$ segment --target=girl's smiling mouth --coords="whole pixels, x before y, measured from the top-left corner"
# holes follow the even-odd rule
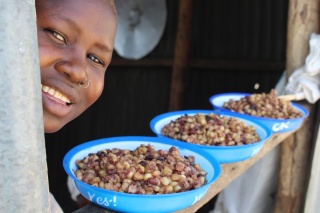
[[[65,105],[70,105],[71,103],[69,99],[70,98],[68,98],[64,95],[58,91],[52,88],[45,85],[42,85],[41,83],[42,89],[42,91],[49,94],[51,96],[48,96],[49,98],[58,102]]]

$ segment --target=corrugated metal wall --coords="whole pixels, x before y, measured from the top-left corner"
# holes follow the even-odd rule
[[[232,91],[245,92],[267,92],[274,87],[284,69],[286,44],[287,0],[195,0],[194,15],[192,25],[192,35],[190,71],[184,101],[183,109],[211,109],[208,99],[213,94]],[[122,59],[115,53],[114,58],[107,72],[105,82],[105,89],[101,97],[89,110],[56,133],[52,134],[46,134],[46,141],[48,161],[50,190],[66,212],[70,212],[76,208],[67,191],[66,182],[67,177],[62,167],[62,160],[67,151],[79,143],[104,137],[130,135],[153,135],[149,128],[149,121],[155,116],[168,110],[171,79],[171,68],[174,52],[177,24],[178,0],[167,0],[167,6],[168,14],[166,28],[160,43],[148,56],[138,61],[130,61]],[[256,83],[261,84],[258,90],[253,89]]]
[[[283,62],[285,51],[287,6],[287,1],[281,0],[232,0],[228,1],[220,0],[196,1],[195,14],[193,25],[194,28],[193,33],[193,57],[197,58],[229,60],[243,60],[262,61]]]

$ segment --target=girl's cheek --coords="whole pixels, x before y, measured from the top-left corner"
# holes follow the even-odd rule
[[[97,101],[101,95],[103,91],[104,83],[104,82],[95,81],[94,80],[90,86],[93,86],[92,90],[88,98],[89,102],[89,106],[90,105]],[[95,82],[95,84],[93,83]]]

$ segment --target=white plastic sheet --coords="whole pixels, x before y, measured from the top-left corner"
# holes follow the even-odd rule
[[[63,211],[52,194],[50,192],[50,198],[49,196],[50,202],[50,209],[51,213],[63,213]]]
[[[320,35],[312,33],[309,44],[310,46],[310,52],[305,61],[305,65],[294,71],[288,80],[288,83],[285,88],[285,94],[296,94],[297,99],[305,99],[312,104],[316,102],[320,97]]]
[[[319,179],[320,175],[320,158],[318,157],[320,154],[320,127],[319,127],[314,154],[315,157],[313,158],[312,163],[311,175],[307,191],[305,207],[304,212],[307,213],[318,213],[320,208],[320,183]]]

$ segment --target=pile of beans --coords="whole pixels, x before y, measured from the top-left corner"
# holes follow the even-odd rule
[[[232,111],[250,115],[269,118],[282,119],[287,119],[298,118],[303,115],[299,111],[292,107],[291,102],[283,99],[279,99],[275,90],[274,89],[268,94],[264,93],[258,94],[253,94],[249,96],[244,97],[237,101],[232,99],[224,103],[222,107],[228,109]]]
[[[207,172],[201,168],[199,164],[196,164],[194,156],[180,156],[180,152],[177,148],[172,146],[169,150],[155,150],[153,145],[144,145],[142,144],[133,151],[129,150],[115,148],[102,150],[96,153],[92,153],[82,159],[76,161],[78,168],[75,172],[75,176],[80,180],[93,186],[115,191],[133,194],[167,194],[188,191],[202,186],[207,183],[206,178]]]
[[[161,134],[168,137],[185,142],[203,145],[226,146],[231,146],[249,144],[260,141],[260,138],[253,126],[246,125],[243,121],[233,117],[222,116],[218,114],[212,112],[208,114],[198,113],[192,116],[188,115],[184,115],[164,126],[161,131]]]

